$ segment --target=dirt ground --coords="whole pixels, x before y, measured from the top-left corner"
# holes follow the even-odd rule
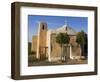
[[[34,59],[35,58],[31,56],[30,58],[29,56],[28,66],[42,66],[55,65],[70,65],[83,64],[87,64],[87,62],[88,64],[87,59],[82,60],[84,59],[82,59],[78,60],[74,59],[75,60],[69,59],[65,61],[61,61],[61,60],[53,62],[49,62],[46,60],[40,60],[42,61]]]

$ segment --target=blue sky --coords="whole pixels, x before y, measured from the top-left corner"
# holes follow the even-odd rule
[[[31,42],[32,38],[33,35],[37,35],[38,29],[38,22],[42,21],[47,23],[48,29],[56,29],[64,25],[65,23],[76,31],[81,31],[83,29],[87,34],[88,18],[86,17],[78,17],[64,16],[53,16],[39,15],[28,15],[28,41]]]

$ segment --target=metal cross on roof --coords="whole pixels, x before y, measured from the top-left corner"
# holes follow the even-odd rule
[[[68,26],[68,23],[66,19],[65,21],[65,25]]]

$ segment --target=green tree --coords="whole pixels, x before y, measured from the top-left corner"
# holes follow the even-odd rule
[[[63,50],[63,46],[66,45],[67,47],[67,43],[68,44],[70,39],[67,33],[61,33],[57,34],[56,38],[56,42],[60,45],[61,49],[61,60],[64,60],[62,59],[64,55]],[[67,49],[66,48],[66,50],[67,50]]]
[[[87,44],[87,34],[82,30],[80,33],[79,31],[76,37],[76,41],[81,47],[82,52],[81,50],[82,53],[80,54],[84,55],[84,45]]]
[[[28,55],[31,55],[31,44],[32,43],[28,42]]]

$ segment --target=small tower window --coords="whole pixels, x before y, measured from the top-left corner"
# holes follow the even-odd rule
[[[44,31],[44,27],[45,27],[43,24],[42,28]]]
[[[67,26],[65,30],[67,31]]]

